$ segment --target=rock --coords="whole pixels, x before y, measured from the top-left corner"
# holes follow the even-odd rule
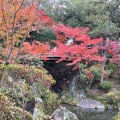
[[[83,99],[79,101],[77,105],[79,107],[86,109],[92,109],[90,108],[95,109],[105,109],[105,106],[100,102],[95,100],[89,99]]]
[[[79,110],[83,112],[84,113],[100,113],[105,111],[105,109],[86,109],[80,108]]]
[[[14,79],[10,76],[8,76],[8,81],[12,82],[13,80]]]
[[[37,120],[39,119],[42,120],[40,119],[42,115],[41,110],[41,104],[43,101],[41,98],[37,97],[35,99],[35,108],[33,114],[33,120]]]
[[[79,97],[82,98],[86,98],[86,94],[85,91],[81,90],[80,95]]]
[[[41,118],[41,114],[42,115],[40,111],[41,107],[41,104],[43,101],[41,98],[37,97],[35,99],[35,108],[33,114],[33,120],[37,120]]]
[[[119,109],[120,107],[120,101],[117,106],[118,106]]]
[[[38,120],[40,116],[40,111],[36,108],[35,107],[33,114],[33,120]]]
[[[64,107],[61,106],[59,107],[55,110],[51,116],[51,120],[78,120],[78,119],[75,114],[70,111]]]
[[[35,102],[40,103],[44,102],[43,101],[41,98],[37,97],[35,98]]]
[[[35,106],[35,99],[32,100],[26,103],[25,110],[26,110],[32,114],[33,114]]]
[[[112,110],[114,108],[110,105],[108,105],[108,110]]]
[[[35,84],[33,83],[31,87],[32,93],[34,97],[36,96],[37,92],[37,88]]]

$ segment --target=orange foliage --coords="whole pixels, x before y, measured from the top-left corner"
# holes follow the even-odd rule
[[[36,22],[37,24],[37,21],[33,22],[36,18],[37,20],[38,15],[37,11],[37,7],[33,5],[31,6],[25,5],[23,6],[22,2],[24,1],[22,0],[10,0],[12,1],[6,0],[0,0],[0,5],[1,3],[0,10],[0,34],[4,40],[5,42],[7,38],[6,46],[7,45],[9,46],[10,44],[14,45],[15,43],[20,41],[20,39],[22,39],[25,33],[29,30],[35,29],[35,26],[32,26],[30,25]]]
[[[57,41],[58,40],[63,43],[66,42],[67,38],[64,34],[57,32],[55,32],[57,37]]]
[[[31,46],[29,42],[24,42],[24,47],[22,48],[23,52],[24,50],[26,54],[39,55],[40,55],[47,52],[48,51],[50,47],[48,43],[40,43],[39,41],[35,41],[31,44]]]
[[[44,23],[44,26],[52,26],[53,24],[53,20],[46,15],[44,11],[39,8],[38,5],[27,2],[23,0],[0,0],[0,33],[1,39],[4,45],[4,49],[1,54],[5,55],[6,57],[9,55],[10,51],[12,51],[11,56],[14,57],[18,52],[18,47],[14,47],[19,45],[17,44],[21,43],[22,44],[21,40],[24,43],[25,38],[28,37],[29,37],[29,32],[31,31],[35,31],[40,30],[43,26]]]

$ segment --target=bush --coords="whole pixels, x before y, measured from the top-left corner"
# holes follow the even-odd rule
[[[110,104],[116,109],[118,109],[119,105],[118,107],[118,103],[120,102],[120,91],[113,91],[115,92],[111,92],[101,95],[102,96],[97,96],[96,99],[106,104]]]
[[[109,63],[106,67],[107,70],[112,70],[112,72],[113,72],[117,70],[117,65],[113,63]]]
[[[116,64],[114,63],[109,63],[106,67],[106,71],[108,75],[109,76],[118,69]]]
[[[63,92],[62,90],[61,97],[62,103],[68,104],[75,105],[79,102],[80,98],[73,99],[75,98],[70,94],[69,90],[64,90]]]
[[[120,102],[120,91],[116,91],[112,92],[107,93],[109,94],[104,94],[103,97],[106,98],[106,99],[109,103],[110,101],[114,103],[116,100],[116,102]]]
[[[101,83],[100,84],[100,89],[105,90],[110,90],[113,84],[112,82],[105,81]]]
[[[35,83],[36,87],[36,92],[37,92],[36,96],[42,98],[43,101],[45,106],[48,107],[49,106],[54,108],[55,107],[58,105],[59,105],[60,101],[61,102],[57,94],[51,91],[45,87],[43,86],[39,83]]]
[[[58,105],[59,105],[61,101],[60,100],[57,94],[54,93],[50,91],[46,91],[47,93],[46,94],[48,95],[44,96],[47,98],[44,98],[44,103],[46,106],[50,106],[50,107],[54,108]]]
[[[15,82],[20,79],[25,79],[26,83],[30,84],[30,83],[34,82],[38,82],[40,83],[45,87],[50,88],[51,84],[55,83],[54,79],[53,78],[50,74],[48,74],[47,70],[42,67],[39,69],[38,69],[33,66],[26,66],[19,64],[12,64],[5,66],[4,66],[0,64],[0,78],[3,78],[3,74],[5,78],[6,76],[4,75],[9,75],[15,78],[16,81]],[[8,74],[3,73],[3,69],[4,71]]]
[[[100,80],[101,74],[101,66],[99,65],[94,66],[90,67],[90,71],[92,72],[94,79],[95,80]]]
[[[24,115],[25,119],[26,120],[32,120],[32,115],[28,112],[25,110],[23,114],[23,109],[22,109],[19,107],[15,107],[13,103],[10,101],[8,99],[4,94],[0,93],[0,120],[22,120]]]

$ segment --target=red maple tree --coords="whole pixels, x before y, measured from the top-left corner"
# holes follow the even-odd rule
[[[55,32],[56,31],[62,33],[68,38],[72,38],[74,40],[73,44],[67,45],[58,40],[53,42],[56,43],[56,48],[54,48],[49,52],[51,53],[55,56],[60,56],[61,58],[58,62],[62,61],[63,60],[69,60],[73,62],[68,64],[69,65],[73,65],[83,61],[89,62],[90,61],[100,61],[104,59],[98,54],[98,44],[102,42],[104,40],[101,38],[91,39],[89,35],[87,33],[89,30],[89,28],[73,28],[69,26],[65,26],[61,24],[59,24],[54,27]],[[65,41],[67,40],[62,40]]]
[[[55,32],[64,34],[65,37],[62,37],[62,40],[57,40],[53,41],[56,45],[56,47],[55,47],[50,50],[49,51],[50,47],[48,44],[44,44],[39,42],[36,42],[31,45],[28,43],[24,43],[24,47],[27,51],[28,53],[35,54],[41,54],[43,53],[47,58],[46,53],[49,55],[53,54],[51,55],[55,57],[57,57],[55,56],[62,57],[56,62],[59,62],[65,60],[72,61],[72,63],[67,64],[70,65],[76,65],[80,62],[85,61],[85,62],[96,61],[100,61],[104,59],[98,54],[99,49],[98,48],[98,44],[102,42],[104,40],[101,38],[91,39],[89,35],[87,33],[89,29],[90,28],[74,28],[67,26],[61,25],[63,24],[59,24],[54,26],[54,30]],[[65,44],[66,38],[70,38],[74,39],[74,41],[73,43],[69,45]]]
[[[1,62],[5,61],[5,65],[8,61],[12,61],[10,59],[14,60],[16,61],[20,52],[26,37],[29,37],[29,32],[32,31],[37,31],[43,28],[44,25],[44,27],[48,26],[49,27],[53,25],[53,20],[40,8],[39,7],[36,3],[28,1],[20,0],[0,0],[0,33],[1,39],[3,43],[4,48],[1,53],[2,55],[0,59],[2,60],[2,56],[4,56],[5,59]],[[19,46],[17,45],[20,44]]]
[[[104,46],[99,46],[99,50],[102,50],[102,51],[106,52],[107,55],[106,57],[106,59],[110,60],[110,62],[112,62],[118,64],[120,60],[120,44],[119,45],[117,41],[110,41],[107,46],[104,45]],[[105,44],[107,44],[105,43]],[[108,56],[108,57],[107,57]]]

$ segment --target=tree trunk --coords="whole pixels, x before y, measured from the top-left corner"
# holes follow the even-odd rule
[[[103,54],[104,60],[103,59],[102,64],[101,77],[100,82],[102,83],[104,81],[104,77],[105,65],[107,58],[107,54],[105,50]],[[107,36],[106,45],[106,49],[107,47],[108,46],[110,41],[108,37]]]

